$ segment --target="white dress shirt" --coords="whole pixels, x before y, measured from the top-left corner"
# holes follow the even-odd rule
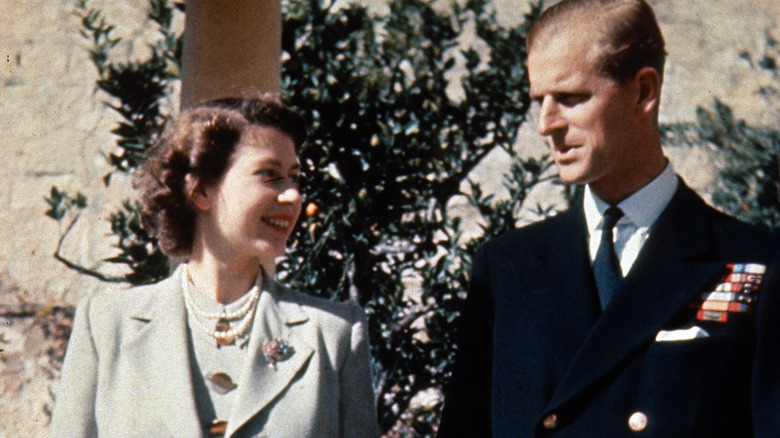
[[[624,215],[616,224],[614,234],[614,247],[619,260],[623,277],[628,274],[649,235],[650,228],[670,202],[679,184],[678,178],[673,169],[671,163],[667,164],[661,174],[648,184],[621,202],[617,206],[623,211]],[[601,238],[601,225],[604,212],[610,205],[593,194],[589,186],[585,187],[583,206],[589,235],[589,247],[591,262],[595,261],[596,254]]]

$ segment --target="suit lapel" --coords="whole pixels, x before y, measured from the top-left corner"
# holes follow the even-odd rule
[[[263,292],[256,311],[247,357],[248,362],[245,366],[238,387],[233,409],[225,436],[230,437],[253,417],[272,403],[289,385],[302,368],[306,365],[313,353],[313,348],[307,343],[305,333],[308,317],[288,291],[267,279],[263,286]],[[263,346],[269,341],[275,339],[283,341],[295,350],[288,358],[277,362],[272,368],[263,352]]]
[[[135,324],[138,328],[121,347],[122,353],[132,361],[134,376],[147,393],[143,394],[143,403],[137,403],[137,418],[142,419],[159,418],[170,433],[182,436],[200,436],[201,432],[193,389],[191,367],[189,362],[186,311],[180,289],[179,275],[175,274],[162,282],[149,294],[153,299],[148,300],[130,313],[131,324]],[[151,412],[144,412],[147,407]]]
[[[681,183],[677,193],[651,230],[651,236],[647,241],[626,280],[584,341],[545,411],[553,410],[583,391],[628,358],[630,354],[642,345],[652,340],[663,325],[692,300],[695,293],[722,268],[722,263],[711,256],[713,250],[711,238],[710,223],[705,214],[706,206],[693,192]]]
[[[540,265],[521,271],[539,273],[540,278],[536,278],[530,291],[528,302],[523,306],[528,318],[533,321],[546,340],[554,346],[550,350],[559,355],[561,367],[565,368],[591,329],[599,315],[600,311],[587,252],[587,232],[582,208],[574,207],[554,218],[554,225],[540,242],[537,248],[537,260]],[[513,284],[520,285],[528,284],[528,279],[517,278]],[[582,292],[572,293],[572,288],[580,288]]]

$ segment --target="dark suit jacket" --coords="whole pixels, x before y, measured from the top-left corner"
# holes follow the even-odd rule
[[[673,437],[729,437],[780,436],[780,278],[774,258],[780,246],[777,236],[729,217],[708,206],[683,183],[652,228],[651,233],[620,290],[601,313],[588,253],[585,220],[581,204],[546,220],[512,231],[485,244],[475,258],[469,293],[462,314],[461,339],[451,382],[447,389],[439,437],[522,437],[545,436],[605,437],[636,436]],[[696,317],[699,297],[721,279],[729,263],[756,263],[768,266],[751,312],[728,314],[727,322],[699,321]],[[710,337],[672,342],[655,341],[658,331],[687,328],[695,324],[709,333]],[[638,411],[648,420],[638,436],[629,426],[629,418]]]

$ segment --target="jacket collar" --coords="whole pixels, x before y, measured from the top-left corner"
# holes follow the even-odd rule
[[[150,400],[155,400],[157,405],[150,408],[155,412],[136,412],[138,417],[161,418],[169,433],[184,436],[200,436],[201,430],[197,412],[188,353],[188,339],[186,319],[186,310],[182,294],[181,295],[179,276],[175,274],[159,283],[148,287],[147,294],[137,294],[142,299],[130,313],[131,327],[136,327],[135,332],[129,334],[121,349],[136,358],[140,365],[134,371],[134,378],[143,383],[149,391],[156,392],[148,394]]]
[[[556,380],[561,378],[573,356],[588,334],[601,312],[590,266],[587,245],[587,233],[583,211],[580,204],[544,221],[543,227],[536,223],[515,236],[522,236],[522,247],[512,240],[505,241],[505,247],[495,251],[496,258],[489,260],[493,271],[510,276],[504,283],[522,288],[527,295],[508,298],[507,309],[512,312],[518,311],[523,313],[510,318],[511,322],[522,325],[532,321],[537,341],[549,344],[548,351],[555,353],[556,358],[548,358],[546,372],[553,373]]]

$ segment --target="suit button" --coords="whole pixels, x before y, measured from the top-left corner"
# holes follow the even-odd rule
[[[556,428],[558,424],[558,418],[556,414],[555,413],[551,413],[544,417],[543,421],[542,422],[543,427],[548,430],[551,430]]]
[[[637,432],[641,432],[647,427],[648,419],[645,413],[639,412],[635,412],[629,417],[628,422],[629,427],[632,431]]]

